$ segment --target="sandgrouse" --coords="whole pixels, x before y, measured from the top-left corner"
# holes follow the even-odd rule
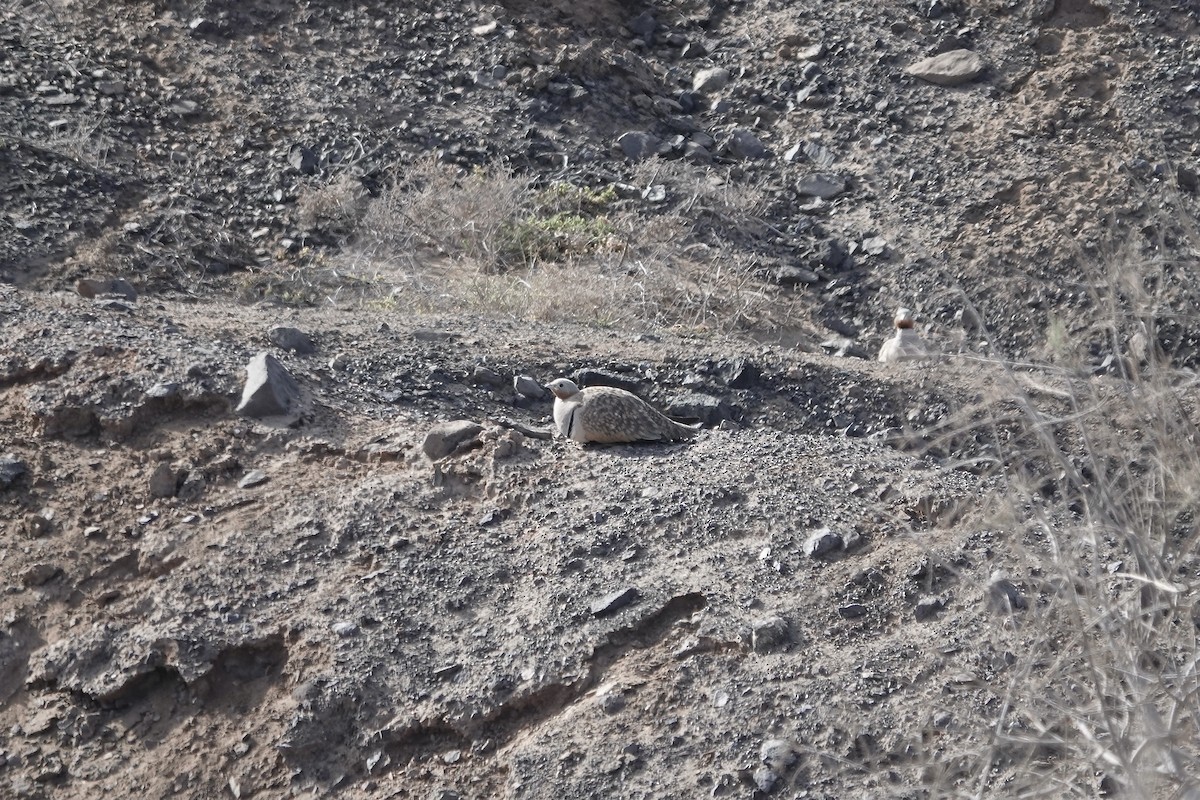
[[[894,336],[883,344],[879,351],[878,362],[891,362],[922,359],[927,358],[929,354],[926,345],[914,329],[914,322],[911,310],[901,307],[896,313],[894,320],[896,331]]]
[[[549,383],[548,387],[555,397],[553,414],[556,427],[562,436],[579,443],[621,443],[655,441],[678,441],[694,437],[699,429],[673,421],[630,392],[618,388],[601,386],[590,387],[580,390],[574,382],[562,377]]]

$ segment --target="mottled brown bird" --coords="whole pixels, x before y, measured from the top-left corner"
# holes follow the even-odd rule
[[[636,395],[622,389],[602,386],[590,387],[580,390],[572,380],[561,378],[548,383],[548,387],[555,397],[553,416],[557,428],[561,435],[578,443],[623,443],[653,441],[679,441],[692,438],[698,433],[699,428],[676,422],[656,410]]]

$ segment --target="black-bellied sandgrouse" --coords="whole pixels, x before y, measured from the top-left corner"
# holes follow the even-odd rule
[[[555,397],[553,414],[556,427],[562,436],[579,443],[620,443],[662,441],[680,441],[694,437],[699,429],[672,420],[632,393],[618,388],[602,386],[590,387],[580,390],[574,382],[564,377],[548,383],[548,387]]]
[[[900,307],[894,317],[895,335],[889,339],[881,346],[878,357],[879,362],[892,362],[923,359],[929,356],[927,347],[915,330],[912,313],[909,309]]]

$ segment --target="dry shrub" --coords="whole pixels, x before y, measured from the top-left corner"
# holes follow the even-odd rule
[[[304,229],[326,233],[342,239],[346,238],[353,233],[363,215],[366,202],[366,194],[359,179],[342,172],[327,183],[309,187],[299,197],[297,203],[297,220]]]
[[[485,273],[496,272],[521,262],[520,248],[514,232],[518,221],[527,214],[531,199],[528,181],[497,168],[461,171],[430,158],[416,164],[369,204],[359,226],[359,247],[377,261],[408,265],[435,255],[443,255]]]
[[[646,285],[626,274],[597,269],[594,262],[569,262],[561,264],[542,264],[523,270],[505,273],[463,273],[452,269],[436,276],[427,271],[409,275],[407,280],[397,282],[387,301],[394,307],[429,312],[473,311],[501,317],[538,321],[579,321],[602,326],[611,326],[641,322],[653,316]]]
[[[1196,401],[1200,378],[1175,368],[1151,348],[1139,359],[1116,349],[1123,366],[1105,378],[1082,378],[1077,370],[1044,370],[1058,375],[1054,395],[1027,391],[1031,381],[1013,373],[1011,394],[997,404],[1021,409],[1018,417],[995,422],[996,440],[1003,439],[1004,514],[994,522],[1008,542],[999,560],[1026,591],[1028,607],[996,618],[995,647],[1009,653],[1007,694],[944,754],[944,762],[974,765],[937,785],[940,796],[1055,798],[1109,796],[1140,799],[1200,796],[1200,648],[1197,641],[1196,591],[1200,586],[1200,457]],[[1146,318],[1164,313],[1153,295],[1129,289],[1146,283],[1126,274],[1121,302],[1106,306],[1114,315],[1097,328],[1108,331],[1110,346],[1121,347],[1121,332],[1144,330]],[[1126,261],[1121,270],[1143,270],[1145,265]],[[1111,268],[1098,283],[1110,286]]]
[[[566,320],[602,325],[632,324],[728,330],[755,325],[771,297],[756,279],[753,259],[721,256],[713,246],[695,241],[693,220],[701,207],[730,212],[729,187],[710,180],[708,174],[687,165],[665,164],[661,176],[672,181],[671,202],[648,208],[640,199],[621,201],[612,187],[590,188],[560,182],[541,189],[497,167],[464,171],[429,159],[395,175],[392,186],[366,204],[352,242],[339,257],[342,271],[377,287],[391,286],[385,301],[392,307],[433,312],[461,311],[543,321]]]
[[[110,152],[113,147],[112,140],[101,131],[103,126],[101,117],[84,115],[75,118],[66,125],[55,129],[47,139],[46,148],[93,170],[102,171],[106,168]]]

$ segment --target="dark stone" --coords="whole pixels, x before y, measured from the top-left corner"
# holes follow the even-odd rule
[[[163,499],[175,496],[178,483],[178,472],[167,462],[160,462],[151,476],[149,483],[149,492],[152,497]]]
[[[988,587],[988,601],[991,608],[996,611],[1007,612],[1026,609],[1027,602],[1020,590],[1014,583],[1001,575],[994,574]]]
[[[124,313],[133,313],[134,307],[128,302],[113,298],[99,298],[92,303],[96,308],[107,311],[112,311]]]
[[[928,596],[919,600],[915,607],[915,618],[919,621],[927,620],[937,615],[940,611],[944,609],[947,601],[944,597]]]
[[[661,142],[659,138],[646,132],[634,131],[629,131],[618,137],[617,144],[625,156],[632,161],[641,161],[656,155]]]
[[[176,494],[178,498],[184,501],[194,501],[200,498],[203,494],[207,486],[207,483],[203,472],[199,470],[190,470],[185,477]]]
[[[817,247],[816,254],[816,260],[822,268],[835,271],[846,265],[849,254],[847,250],[841,243],[834,239],[823,240]]]
[[[308,355],[316,352],[316,346],[310,335],[296,328],[285,326],[276,326],[269,331],[268,338],[272,343],[284,350],[303,355]]]
[[[634,379],[625,378],[610,372],[592,369],[580,369],[572,376],[572,380],[581,388],[596,386],[605,386],[617,388],[636,393],[639,388],[639,382]]]
[[[645,11],[627,23],[630,30],[648,44],[653,43],[653,36],[657,26],[657,22],[655,18],[649,11]]]
[[[760,653],[766,653],[781,647],[790,641],[790,633],[789,626],[786,620],[780,617],[769,617],[753,621],[751,625],[751,640],[753,651]]]
[[[504,385],[504,379],[499,373],[485,366],[476,366],[472,373],[472,382],[478,385],[490,386],[496,388]]]
[[[1178,165],[1176,171],[1176,176],[1177,182],[1180,188],[1191,193],[1195,193],[1200,187],[1200,173],[1192,169],[1182,165]]]
[[[813,532],[806,541],[804,547],[805,553],[812,558],[818,558],[843,548],[843,540],[841,536],[828,528],[822,528]]]
[[[719,374],[729,388],[737,390],[749,389],[756,385],[761,377],[761,370],[750,360],[743,358],[738,358],[722,362],[718,368]]]
[[[739,128],[733,131],[727,143],[728,150],[735,157],[741,159],[758,159],[767,157],[769,153],[768,149],[751,131]]]
[[[868,610],[866,606],[860,603],[851,603],[839,607],[838,612],[841,616],[847,619],[852,619],[861,617],[867,614]]]
[[[720,398],[705,394],[694,392],[672,397],[665,408],[668,415],[701,422],[707,427],[713,427],[725,420],[733,420],[733,410],[727,402]]]
[[[0,489],[9,487],[19,478],[27,472],[27,466],[22,460],[15,458],[12,454],[0,457]]]
[[[313,150],[305,146],[299,144],[295,144],[290,148],[288,156],[289,164],[300,172],[305,175],[310,175],[315,173],[319,165],[319,158]]]
[[[617,591],[593,601],[590,605],[590,610],[593,615],[598,617],[613,613],[633,602],[638,596],[638,590],[634,587],[627,588]]]

